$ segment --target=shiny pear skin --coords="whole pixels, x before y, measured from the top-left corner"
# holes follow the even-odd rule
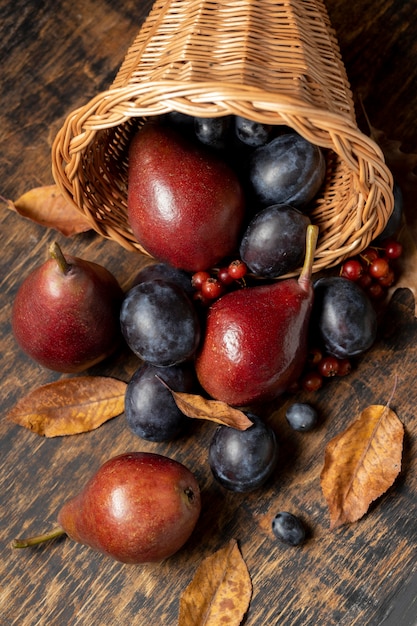
[[[69,256],[65,259],[69,269],[64,273],[55,258],[50,258],[30,273],[20,286],[14,301],[12,311],[12,328],[14,336],[21,349],[35,361],[45,367],[57,372],[74,373],[83,371],[94,365],[113,353],[121,342],[119,315],[123,292],[115,277],[103,266],[75,257]]]
[[[233,253],[237,249],[244,216],[244,195],[242,187],[234,171],[216,154],[205,146],[195,143],[180,135],[174,130],[155,123],[149,123],[132,138],[129,151],[128,200],[128,220],[136,239],[147,252],[160,261],[190,272],[194,272],[212,267],[224,257]]]
[[[201,506],[199,486],[192,472],[181,463],[162,455],[146,452],[131,452],[116,456],[104,463],[79,494],[64,503],[58,515],[58,522],[70,538],[107,555],[120,562],[134,564],[164,560],[179,550],[189,538],[199,517]]]
[[[196,361],[196,370],[201,385],[212,397],[234,406],[244,406],[274,399],[287,390],[299,377],[306,359],[308,326],[313,300],[313,291],[310,284],[307,289],[301,288],[296,279],[288,279],[273,284],[247,288],[226,294],[213,304],[209,311],[204,341]]]

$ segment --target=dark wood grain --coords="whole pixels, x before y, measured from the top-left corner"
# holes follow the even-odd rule
[[[417,514],[417,431],[415,377],[417,362],[417,323],[413,316],[414,302],[409,291],[398,291],[380,325],[378,341],[348,378],[330,383],[312,398],[321,413],[321,426],[309,435],[291,432],[283,418],[288,397],[283,399],[269,418],[282,444],[282,461],[272,481],[259,492],[244,496],[228,494],[213,482],[207,463],[207,449],[214,426],[200,422],[178,442],[159,444],[144,443],[127,431],[122,415],[93,432],[67,438],[43,439],[4,420],[7,411],[29,390],[61,377],[36,365],[19,351],[11,334],[10,315],[14,294],[25,275],[45,258],[48,243],[55,238],[71,253],[105,264],[126,287],[144,259],[90,233],[68,240],[2,208],[0,215],[1,352],[0,359],[2,411],[0,426],[0,461],[1,493],[0,626],[109,626],[174,625],[177,621],[179,597],[202,559],[233,537],[238,540],[253,580],[253,597],[246,623],[252,626],[356,626],[378,626],[397,603],[411,603],[416,595],[400,591],[416,570]],[[32,187],[52,183],[49,147],[66,114],[109,85],[152,2],[91,0],[0,1],[1,24],[0,195],[13,200]],[[196,531],[185,549],[164,563],[140,566],[120,565],[64,538],[33,550],[13,551],[9,544],[15,536],[51,529],[62,501],[79,490],[94,470],[110,456],[130,449],[155,450],[184,462],[196,473],[203,492],[203,510]],[[406,150],[417,152],[417,3],[409,0],[327,0],[328,11],[337,33],[356,100],[362,100],[374,126],[401,142]],[[394,487],[373,505],[368,515],[357,523],[329,533],[328,513],[319,485],[325,444],[369,404],[387,402],[397,377],[397,387],[392,404],[406,428],[403,469]],[[289,509],[303,517],[311,533],[308,543],[296,550],[276,544],[270,530],[271,519],[279,509]],[[125,351],[91,371],[128,380],[139,363]],[[358,120],[364,126],[364,117],[358,105]],[[410,616],[407,605],[401,614]]]

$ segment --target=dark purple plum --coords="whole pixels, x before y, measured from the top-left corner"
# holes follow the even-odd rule
[[[166,120],[170,123],[181,126],[185,127],[189,127],[193,129],[194,125],[194,117],[190,115],[176,111],[172,111],[166,114]]]
[[[312,319],[312,329],[318,333],[328,353],[339,358],[348,358],[360,355],[372,346],[375,340],[377,331],[377,317],[375,309],[370,299],[363,289],[354,282],[340,276],[330,276],[319,279],[314,285],[314,299]]]
[[[265,145],[254,150],[249,167],[249,176],[254,193],[260,203],[264,206],[284,203],[293,205],[297,208],[305,209],[319,191],[324,181],[326,170],[326,163],[322,150],[316,145],[311,143],[295,132],[289,132],[278,136]]]
[[[226,116],[222,117],[194,117],[194,129],[197,139],[203,144],[216,149],[224,149],[227,147],[231,123],[231,116]]]
[[[277,465],[279,448],[274,431],[257,416],[247,412],[248,417],[254,423],[246,431],[238,430],[228,426],[219,426],[213,436],[209,448],[209,462],[214,478],[226,489],[236,492],[247,492],[252,491],[262,486],[271,475]]]
[[[268,207],[260,211],[250,222],[242,238],[240,246],[240,256],[253,274],[265,277],[277,277],[295,270],[301,266],[305,255],[307,225],[311,223],[309,217],[300,211],[289,205],[282,204]]]
[[[282,542],[292,546],[297,546],[304,542],[306,537],[306,530],[300,518],[289,512],[283,511],[276,514],[272,521],[272,529],[274,536]]]
[[[125,397],[125,415],[128,426],[133,433],[146,440],[157,442],[165,441],[173,439],[180,435],[189,422],[189,418],[184,415],[178,408],[171,393],[170,389],[174,391],[190,393],[195,389],[196,381],[194,370],[191,366],[182,364],[169,367],[158,367],[145,364],[135,372],[128,384]],[[162,380],[167,384],[169,389],[160,381]]]
[[[132,351],[144,361],[156,366],[171,366],[188,360],[192,358],[198,346],[200,337],[200,326],[197,313],[192,302],[183,289],[176,284],[162,280],[153,280],[138,284],[127,292],[121,307],[120,319],[122,332],[126,342]]]
[[[376,245],[380,244],[383,240],[395,237],[400,229],[402,221],[403,211],[403,194],[401,188],[398,183],[394,181],[393,191],[394,201],[394,205],[393,210],[381,234],[376,238],[374,242]]]
[[[257,147],[265,145],[271,138],[273,130],[273,126],[256,122],[240,116],[235,116],[235,133],[237,138],[246,145],[253,147]]]
[[[160,279],[177,284],[190,296],[193,297],[193,289],[190,275],[185,271],[174,267],[166,263],[160,262],[147,265],[139,270],[132,282],[131,288],[132,287],[143,282]]]
[[[291,428],[297,431],[304,432],[312,430],[317,425],[318,419],[318,412],[313,406],[307,403],[295,402],[288,407],[286,411],[286,418]]]

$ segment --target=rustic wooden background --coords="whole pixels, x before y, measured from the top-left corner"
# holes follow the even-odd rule
[[[11,335],[10,319],[11,305],[18,286],[29,271],[45,259],[47,246],[55,237],[66,251],[106,265],[126,287],[142,261],[140,257],[90,233],[69,240],[15,215],[2,204],[0,215],[1,352],[0,357],[2,412],[0,427],[0,469],[1,491],[0,626],[109,626],[176,625],[179,599],[201,560],[233,537],[237,539],[253,580],[253,597],[246,623],[251,626],[382,625],[399,595],[410,603],[415,596],[400,593],[416,569],[417,513],[417,470],[415,388],[417,323],[413,316],[414,301],[409,290],[398,291],[381,325],[377,343],[348,378],[332,382],[310,399],[320,408],[321,425],[314,433],[292,434],[283,420],[286,398],[272,417],[284,454],[273,481],[254,495],[232,495],[213,483],[207,463],[207,450],[213,426],[198,423],[188,435],[176,443],[150,444],[135,438],[127,429],[122,415],[91,433],[66,438],[44,439],[7,422],[3,416],[28,390],[61,377],[39,367],[22,354]],[[67,114],[110,84],[128,47],[151,5],[150,0],[57,0],[0,0],[1,30],[0,195],[11,200],[33,187],[51,183],[50,150],[52,139]],[[37,533],[53,527],[61,502],[79,490],[90,475],[110,456],[132,449],[155,450],[184,462],[194,471],[202,486],[203,510],[197,529],[186,548],[164,563],[140,566],[124,566],[64,539],[33,550],[13,551],[9,545],[14,536]],[[373,125],[401,142],[405,151],[417,152],[417,2],[413,0],[326,0],[330,16],[336,30],[355,96],[362,99]],[[366,517],[357,523],[329,533],[328,512],[318,483],[326,443],[368,405],[388,401],[397,375],[398,385],[392,405],[407,429],[402,472],[394,487],[375,503]],[[279,509],[288,509],[303,516],[312,537],[298,550],[280,545],[271,537],[270,522]],[[138,364],[130,354],[123,353],[91,371],[128,380]],[[364,125],[363,114],[358,110],[359,124]]]

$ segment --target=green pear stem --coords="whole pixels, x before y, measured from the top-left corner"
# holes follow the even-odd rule
[[[15,539],[12,543],[12,547],[18,549],[38,545],[45,542],[56,538],[66,534],[65,530],[60,526],[58,526],[48,533],[46,533],[39,535],[26,538],[19,539]]]
[[[51,258],[55,259],[57,263],[63,274],[67,274],[71,268],[71,264],[67,262],[67,261],[58,243],[53,241],[49,248],[49,253]]]
[[[317,225],[310,224],[307,228],[306,237],[306,250],[303,267],[299,276],[298,281],[301,288],[307,291],[311,282],[312,271],[319,232],[319,229]]]

